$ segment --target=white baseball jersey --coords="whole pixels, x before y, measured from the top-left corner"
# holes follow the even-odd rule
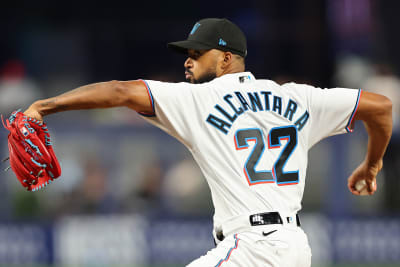
[[[281,85],[269,80],[258,80],[249,72],[224,75],[204,84],[170,83],[149,80],[145,81],[152,103],[155,116],[148,118],[151,122],[179,140],[190,150],[201,169],[210,187],[215,210],[214,224],[239,215],[273,211],[295,214],[301,208],[301,201],[305,184],[308,150],[319,141],[326,137],[351,131],[351,124],[358,105],[361,90],[356,90],[340,88],[326,89],[315,88],[307,85],[292,83]]]

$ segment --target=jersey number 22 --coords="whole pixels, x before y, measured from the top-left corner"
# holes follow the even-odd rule
[[[284,172],[283,170],[286,163],[297,145],[297,130],[295,126],[286,126],[282,127],[277,127],[271,129],[268,135],[268,149],[281,148],[281,140],[287,139],[287,141],[278,158],[275,162],[271,170],[256,171],[255,169],[265,150],[265,145],[262,130],[258,128],[242,129],[235,132],[235,145],[237,150],[245,149],[249,148],[248,141],[254,141],[255,143],[254,147],[247,159],[244,168],[244,172],[250,186],[251,185],[265,183],[271,183],[275,182],[279,185],[286,185],[297,184],[299,181],[299,171],[290,171]]]

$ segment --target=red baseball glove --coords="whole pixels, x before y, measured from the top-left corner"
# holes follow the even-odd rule
[[[26,116],[19,110],[13,112],[4,124],[3,116],[1,117],[3,125],[10,133],[8,135],[8,141],[9,157],[11,168],[16,175],[22,186],[26,187],[28,191],[35,191],[45,187],[61,175],[61,169],[50,140],[50,134],[45,123]]]

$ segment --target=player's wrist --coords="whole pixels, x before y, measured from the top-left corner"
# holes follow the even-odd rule
[[[375,160],[377,159],[369,159],[367,158],[364,163],[369,170],[373,170],[377,172],[381,170],[383,165],[383,160],[381,159]]]
[[[41,109],[41,107],[40,100],[35,102],[28,108],[28,109],[24,111],[24,114],[27,116],[35,119],[41,121],[43,120],[43,116],[45,115]]]

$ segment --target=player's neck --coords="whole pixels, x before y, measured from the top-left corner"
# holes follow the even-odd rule
[[[242,64],[233,64],[231,65],[230,65],[226,68],[222,70],[221,71],[217,77],[224,76],[222,75],[228,74],[244,72],[245,70],[245,66]]]

